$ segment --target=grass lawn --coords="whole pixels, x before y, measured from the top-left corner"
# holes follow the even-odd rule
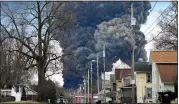
[[[22,101],[16,102],[12,101],[14,102],[3,102],[5,103],[1,102],[1,104],[48,104],[46,103],[42,103],[31,101]]]

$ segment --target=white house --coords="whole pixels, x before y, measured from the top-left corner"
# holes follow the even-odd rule
[[[7,95],[15,97],[15,101],[21,101],[22,93],[23,89],[22,91],[22,86],[20,85],[16,85],[18,86],[14,86],[10,89],[1,89],[0,91],[2,95],[6,96]],[[25,88],[26,96],[31,95],[29,96],[36,95],[37,95],[37,92],[34,91],[28,87]]]
[[[17,87],[13,87],[10,89],[1,89],[1,91],[2,95],[6,96],[7,95],[15,97],[15,101],[21,101],[22,93],[22,88],[19,86],[15,86]]]
[[[111,88],[110,78],[111,74],[114,74],[114,72],[110,71],[112,72],[105,72],[105,86],[104,83],[104,72],[101,76],[102,82],[102,89],[99,93],[98,96],[99,94],[99,98],[103,103],[104,101],[103,102],[104,98],[104,91],[105,93],[105,94],[109,92],[110,92]],[[106,98],[106,102],[111,100],[111,98],[107,97]]]
[[[149,60],[152,65],[152,100],[154,103],[157,102],[158,96],[158,92],[163,92],[169,90],[173,92],[174,92],[174,82],[175,82],[177,78],[178,67],[177,58],[177,54],[179,54],[175,51],[151,51],[150,55],[150,59]]]
[[[114,72],[110,71],[112,72],[105,72],[105,85],[102,86],[102,89],[105,87],[107,91],[111,88],[111,84],[110,79],[111,74],[114,74]],[[102,82],[103,85],[104,83],[104,72],[101,76]]]

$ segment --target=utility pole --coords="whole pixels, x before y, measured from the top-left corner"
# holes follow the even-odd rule
[[[0,73],[3,73],[1,72],[2,70],[2,60],[3,62],[2,58],[3,54],[2,56],[2,39],[3,41],[2,37],[1,26],[1,0],[0,3],[0,43],[1,41],[0,46],[1,51],[0,56],[0,62],[1,60],[0,65]],[[1,87],[0,89],[0,103],[1,101]]]
[[[105,44],[103,47],[103,61],[104,73],[104,86],[103,84],[104,88],[103,87],[104,90],[104,101],[106,104],[106,96],[105,89],[106,91],[105,84]]]
[[[84,103],[86,104],[86,78],[85,76],[84,83]]]
[[[92,87],[93,87],[92,83],[93,85],[92,80],[92,64],[93,60],[92,59],[91,64],[91,104],[93,100],[92,92],[93,94],[93,88]]]
[[[134,47],[132,47],[132,83],[131,81],[132,87],[132,104],[136,103],[135,102],[135,84],[134,71]]]
[[[99,71],[98,58],[98,53],[97,55],[97,84],[98,96],[98,101],[99,99]]]
[[[131,51],[132,49],[131,53],[132,57],[131,56],[132,60],[132,68],[131,66],[132,72],[132,82],[131,80],[132,88],[132,104],[135,104],[135,84],[134,71],[134,46],[135,46],[133,43],[132,47]],[[133,16],[133,1],[131,4],[131,21],[132,31],[133,29],[133,25],[135,25],[135,18]]]
[[[178,2],[176,2],[175,6],[176,4],[176,23],[178,23]],[[177,30],[175,31],[178,31],[178,27]]]
[[[89,102],[89,83],[90,85],[89,80],[89,68],[88,71],[88,104]]]

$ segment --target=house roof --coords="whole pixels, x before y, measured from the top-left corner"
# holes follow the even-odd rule
[[[136,62],[134,67],[136,68],[134,70],[137,72],[151,72],[152,70],[152,65],[147,62]]]
[[[177,78],[178,70],[178,63],[157,63],[158,70],[160,75],[161,81],[165,83],[171,82],[175,82],[178,77]]]
[[[150,60],[154,62],[177,62],[177,60],[178,52],[176,51],[151,51],[150,56]]]
[[[151,72],[152,70],[152,65],[147,62],[136,62],[135,65],[135,71],[138,72]],[[116,80],[120,80],[122,77],[126,77],[127,76],[131,73],[131,69],[129,68],[120,68],[122,69],[118,68],[116,69],[115,70],[115,78]]]
[[[119,59],[115,64],[112,65],[114,65],[114,69],[121,69],[126,68],[130,68],[130,66],[126,64],[126,61],[125,63],[123,62]],[[130,59],[130,61],[131,61],[131,60]]]
[[[132,70],[127,68],[119,69],[120,68],[116,69],[115,70],[115,79],[118,80],[119,80],[123,77],[128,75],[128,73]]]

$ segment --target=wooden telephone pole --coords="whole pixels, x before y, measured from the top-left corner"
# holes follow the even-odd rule
[[[132,55],[131,60],[132,58],[132,66],[131,64],[132,68],[131,66],[132,72],[132,82],[131,80],[132,88],[132,104],[135,104],[135,84],[134,71],[134,46],[135,46],[133,42],[131,54]],[[135,18],[133,16],[133,2],[131,2],[131,22],[132,30],[133,32],[133,27],[135,24]],[[133,36],[134,37],[134,34],[132,34]],[[135,38],[133,38],[133,39],[134,39]]]
[[[0,3],[0,73],[3,73],[1,72],[2,70],[2,62],[3,64],[2,60],[3,62],[2,55],[3,57],[2,52],[2,39],[3,41],[2,37],[1,26],[1,0]],[[1,91],[0,92],[0,103],[1,101]],[[0,88],[1,87],[3,86],[0,86]],[[1,90],[1,88],[0,89]]]

